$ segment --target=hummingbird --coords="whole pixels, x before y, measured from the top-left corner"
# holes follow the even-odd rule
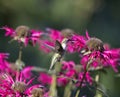
[[[64,55],[66,50],[67,42],[70,40],[66,38],[64,38],[61,43],[57,40],[56,39],[55,46],[54,52],[55,52],[52,58],[51,63],[49,70],[50,71],[57,62],[60,62]]]

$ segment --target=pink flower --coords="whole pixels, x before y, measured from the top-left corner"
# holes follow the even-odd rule
[[[9,71],[10,67],[9,69],[9,62],[5,59],[8,59],[9,54],[7,53],[0,53],[0,71],[5,72]]]
[[[0,53],[0,72],[10,74],[11,76],[15,76],[17,72],[18,68],[16,64],[15,63],[11,63],[6,60],[7,59],[8,59],[9,54],[7,53]],[[24,77],[26,78],[30,78],[32,73],[31,74],[32,67],[26,67],[20,72],[22,72]]]
[[[91,77],[89,72],[86,73],[86,78],[85,78],[88,83],[89,81],[89,84],[92,84],[93,80],[92,81],[92,77]]]
[[[9,36],[13,38],[13,40],[17,40],[20,44],[21,42],[24,43],[25,46],[27,46],[30,42],[34,47],[37,42],[38,40],[39,42],[40,36],[44,33],[42,31],[32,30],[28,29],[30,28],[26,26],[19,26],[14,30],[11,28],[7,27],[3,27],[3,28],[6,32],[5,31],[5,36]]]
[[[75,76],[76,72],[73,68],[72,70],[67,71],[65,74],[65,76],[70,77],[68,78],[73,78]]]
[[[87,82],[91,85],[93,81],[91,75],[90,77],[90,73],[88,72],[87,72],[83,81],[82,87],[83,86],[87,83],[85,82]],[[83,78],[84,73],[82,72],[80,73],[79,73],[78,77],[77,81],[78,79],[78,83],[75,85],[79,86]]]
[[[30,66],[24,68],[21,70],[21,74],[22,73],[24,78],[29,79],[31,78],[32,74],[32,72],[31,72],[34,67]]]
[[[70,61],[66,62],[68,61],[63,61],[62,64],[63,64],[61,73],[60,76],[61,74],[64,75],[66,77],[70,78],[74,78],[75,74],[76,76],[75,63],[72,61]]]
[[[14,76],[16,73],[16,71],[11,68],[12,64],[11,66],[11,62],[10,64],[6,59],[8,59],[9,54],[7,53],[0,53],[0,72],[4,73],[8,73]]]
[[[13,29],[6,26],[3,27],[3,28],[6,32],[5,31],[5,36],[7,36],[14,37],[15,33],[15,31]]]
[[[63,37],[60,31],[53,29],[48,28],[47,31],[49,32],[49,36],[51,40],[56,41],[56,40],[61,41],[62,41]]]
[[[43,96],[45,93],[43,89],[44,87],[42,85],[36,84],[38,85],[34,85],[28,88],[25,92],[26,95],[28,95],[28,97],[43,97]]]
[[[72,36],[74,37],[71,38],[72,41],[68,43],[67,49],[69,53],[70,52],[71,53],[78,52],[84,47],[85,47],[86,38],[83,36],[81,36],[76,34]]]
[[[61,75],[61,77],[60,75],[57,79],[57,85],[60,86],[66,86],[64,85],[68,84],[69,81],[68,78]]]
[[[3,74],[0,74],[1,75],[0,78],[0,89],[1,87],[0,91],[0,95],[3,97],[8,97],[6,96],[15,97],[13,96],[18,97],[22,97],[26,95],[25,92],[28,86],[32,81],[34,79],[32,79],[27,82],[25,78],[24,79],[21,73],[17,73],[16,76],[15,80],[14,77],[13,79],[11,75],[2,73]]]
[[[87,64],[88,62],[88,61],[92,60],[92,62],[90,66],[95,68],[99,66],[107,67],[111,66],[114,70],[116,73],[117,71],[117,67],[120,63],[119,64],[120,58],[120,49],[114,49],[104,48],[104,44],[103,43],[100,39],[96,38],[89,38],[86,42],[84,50],[83,56],[81,56],[82,60],[81,58],[81,63],[84,67],[85,69]]]
[[[75,63],[72,61],[70,61],[66,62],[68,61],[63,61],[62,64],[63,64],[61,72],[60,72],[58,77],[57,78],[57,85],[60,86],[64,86],[69,83],[69,81],[73,80],[74,78],[75,80],[76,72],[75,67]]]
[[[112,50],[107,50],[103,52],[103,57],[104,57],[106,62],[104,62],[105,66],[107,64],[113,68],[114,70],[114,71],[118,72],[117,68],[120,64],[120,49],[110,49]]]
[[[33,43],[32,44],[34,47],[35,45],[38,41],[39,41],[41,36],[43,33],[42,31],[32,30],[29,32],[31,32],[29,37],[28,35],[28,41]]]
[[[37,42],[38,43],[40,40],[41,35],[43,35],[43,32],[41,31],[34,30],[30,30],[29,33],[30,34],[25,37],[24,38],[24,43],[26,47],[28,44],[33,44],[31,45],[35,46]]]
[[[9,53],[0,53],[0,60],[3,59],[7,59],[9,55]]]
[[[72,61],[68,61],[67,63],[67,61],[63,61],[62,65],[63,63],[62,69],[60,73],[58,79],[57,77],[58,84],[59,86],[63,86],[67,84],[68,83],[70,82],[68,81],[72,81],[72,80],[76,82],[76,84],[75,82],[76,86],[79,86],[82,80],[84,72],[83,71],[79,71],[79,73],[76,68],[76,64]],[[87,82],[90,84],[92,84],[92,77],[91,77],[89,72],[87,72],[84,79],[83,83],[84,83],[83,85],[87,84],[85,83]]]
[[[116,51],[114,50],[115,51],[111,50],[108,50],[110,51],[106,50],[102,52],[98,51],[94,51],[89,54],[82,57],[81,64],[83,64],[85,67],[86,65],[91,58],[92,60],[91,66],[95,68],[102,65],[103,67],[107,67],[111,66],[114,70],[116,73],[118,71],[117,68],[118,65],[120,65],[119,60],[120,62],[120,53],[118,53],[118,50],[120,52],[119,49],[116,49]]]
[[[52,81],[52,77],[49,75],[45,73],[40,73],[38,80],[39,81],[44,85],[48,85],[46,84],[50,85]]]
[[[103,64],[103,62],[104,60],[104,58],[102,58],[101,53],[98,51],[93,51],[95,52],[90,53],[92,54],[84,55],[81,60],[81,64],[85,67],[83,68],[86,69],[86,66],[89,61],[92,60],[92,62],[90,66],[95,68],[101,64]],[[102,59],[103,59],[102,61],[101,59]]]
[[[75,63],[72,61],[70,61],[66,62],[68,61],[63,61],[62,64],[63,64],[62,69],[65,70],[69,70],[74,68],[75,67]]]

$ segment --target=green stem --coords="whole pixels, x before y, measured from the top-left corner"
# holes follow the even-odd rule
[[[50,96],[53,97],[57,97],[57,94],[56,83],[57,85],[56,80],[56,75],[54,73],[52,76],[52,83],[50,87]]]
[[[72,88],[73,83],[72,82],[71,80],[65,88],[64,93],[64,97],[70,97]]]
[[[86,74],[88,70],[90,65],[93,61],[90,57],[90,61],[88,61],[88,62],[85,69],[82,79],[80,83],[80,85],[78,89],[77,90],[75,97],[79,97],[78,96],[82,87],[82,85],[86,76]]]
[[[23,49],[22,45],[20,45],[19,50],[18,60],[22,60],[22,47]]]
[[[57,76],[56,75],[58,70],[57,70],[59,65],[61,65],[60,62],[56,62],[55,67],[55,71],[52,75],[52,82],[50,88],[50,96],[53,97],[58,97],[57,94]]]
[[[23,48],[22,44],[20,44],[19,51],[18,59],[17,59],[15,63],[17,67],[18,71],[22,69],[24,66],[25,65],[23,61],[22,60],[22,48]]]

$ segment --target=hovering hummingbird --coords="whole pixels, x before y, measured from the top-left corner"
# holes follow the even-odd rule
[[[52,58],[51,63],[49,70],[51,70],[56,63],[61,61],[61,60],[63,57],[64,56],[67,44],[68,40],[69,42],[70,40],[66,38],[65,37],[61,43],[57,40],[56,39],[55,46],[54,50],[55,52]]]

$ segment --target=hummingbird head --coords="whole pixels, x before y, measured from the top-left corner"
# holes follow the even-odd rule
[[[57,40],[56,39],[55,48],[55,52],[59,53],[63,53],[65,50],[68,42],[71,41],[70,39],[66,38],[64,38],[61,43]]]
[[[67,44],[70,40],[71,39],[65,38],[64,38],[61,43],[63,49],[66,49]]]

